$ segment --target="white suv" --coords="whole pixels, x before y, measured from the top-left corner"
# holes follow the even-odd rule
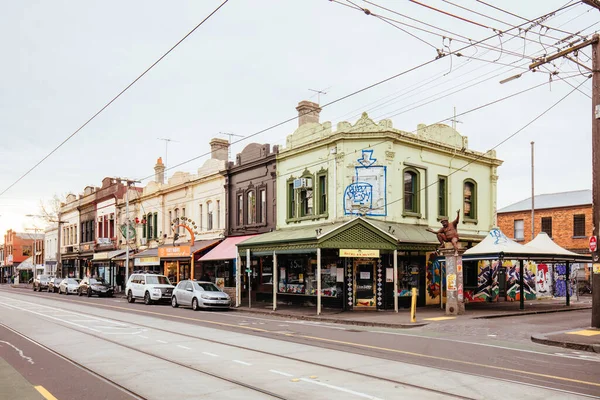
[[[125,289],[126,296],[129,303],[135,302],[135,299],[144,299],[144,303],[147,305],[151,304],[156,301],[163,301],[170,302],[174,287],[170,282],[166,276],[150,273],[135,273],[130,276]]]

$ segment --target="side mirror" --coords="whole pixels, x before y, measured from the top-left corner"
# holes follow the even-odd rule
[[[193,288],[187,288],[186,290],[190,292],[193,292]]]

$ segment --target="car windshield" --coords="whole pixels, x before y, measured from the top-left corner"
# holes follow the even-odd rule
[[[205,291],[215,292],[219,292],[220,290],[217,286],[211,283],[199,283],[195,282],[195,285],[200,288],[201,288]]]
[[[50,280],[51,277],[46,275],[40,275],[40,281],[46,281]]]
[[[164,284],[169,285],[171,284],[167,277],[158,275],[155,276],[151,275],[147,275],[146,278],[146,284]]]
[[[81,280],[73,279],[68,279],[67,282],[69,284],[78,284],[80,281]]]
[[[98,279],[90,278],[90,284],[103,284],[105,283],[104,280],[100,279]]]

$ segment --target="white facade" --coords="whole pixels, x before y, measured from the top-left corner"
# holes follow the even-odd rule
[[[71,253],[78,248],[80,242],[79,237],[80,215],[78,207],[79,203],[77,196],[73,194],[69,194],[66,199],[66,203],[61,206],[61,227],[60,231],[61,237],[61,253]]]
[[[54,275],[56,272],[57,265],[58,245],[58,224],[52,224],[45,229],[45,240],[44,263],[44,273]]]

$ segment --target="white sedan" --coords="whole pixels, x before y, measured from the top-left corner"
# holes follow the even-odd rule
[[[60,294],[76,294],[81,280],[80,279],[72,278],[66,278],[60,283],[59,287],[58,292]]]

